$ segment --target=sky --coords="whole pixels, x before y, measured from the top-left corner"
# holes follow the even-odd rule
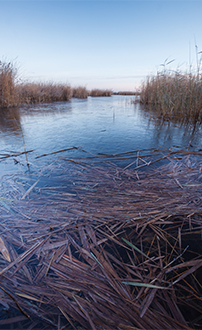
[[[166,65],[166,68],[174,70],[188,70],[190,65],[194,68],[196,64],[196,51],[202,51],[202,1],[164,0],[158,1],[118,0],[99,0],[86,1],[52,0],[26,0],[22,1],[0,0],[0,60],[14,62],[18,69],[19,75],[22,80],[40,82],[68,83],[73,86],[85,86],[89,89],[98,88],[111,89],[115,91],[124,90],[137,91],[148,75],[156,74],[156,72],[163,69],[162,64],[174,60],[171,64]]]

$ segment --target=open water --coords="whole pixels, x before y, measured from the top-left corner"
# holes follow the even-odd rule
[[[134,104],[134,97],[128,96],[114,96],[110,97],[99,97],[95,98],[89,97],[85,100],[73,99],[68,102],[62,102],[58,103],[37,105],[6,110],[0,114],[0,177],[6,174],[27,171],[26,160],[25,154],[17,157],[1,158],[2,157],[26,150],[35,150],[27,155],[30,166],[29,170],[33,171],[43,165],[51,162],[60,157],[80,156],[84,157],[90,155],[79,150],[71,150],[39,158],[37,156],[72,147],[79,147],[93,154],[103,153],[110,154],[119,153],[134,150],[164,147],[167,148],[179,148],[186,149],[191,142],[192,150],[200,150],[202,147],[202,137],[201,130],[196,130],[193,135],[193,128],[189,127],[181,127],[176,124],[171,124],[167,122],[162,123],[142,109],[139,104]]]

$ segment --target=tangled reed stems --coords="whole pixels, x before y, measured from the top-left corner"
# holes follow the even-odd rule
[[[18,104],[19,104],[19,96],[17,95],[16,88],[16,83],[17,71],[13,64],[11,62],[7,63],[2,61],[0,61],[0,108],[4,108],[10,106],[14,106]]]
[[[70,85],[66,84],[56,84],[49,82],[51,83],[25,83],[17,85],[16,88],[19,96],[20,102],[20,104],[29,104],[44,103],[48,103],[60,101],[68,101],[72,96],[72,90]]]
[[[123,169],[110,160],[110,165],[104,166],[77,161],[69,162],[70,158],[43,169],[38,176],[24,175],[7,176],[1,183],[0,211],[1,215],[0,232],[0,246],[2,254],[0,259],[1,293],[1,317],[0,326],[16,324],[22,329],[39,328],[42,324],[52,329],[98,329],[200,329],[202,324],[201,278],[202,264],[201,238],[202,228],[201,222],[202,162],[192,154],[184,154],[181,160],[175,153],[162,156],[168,163],[156,168],[151,165],[155,161],[154,157],[141,158],[139,153],[134,168],[127,166]],[[9,317],[5,310],[9,310],[11,306],[19,312]],[[147,172],[141,170],[140,163],[149,164]],[[99,155],[104,158],[108,155]]]
[[[194,72],[185,73],[177,71],[175,72],[167,70],[163,70],[162,72],[158,72],[156,76],[148,77],[142,86],[140,96],[140,102],[149,110],[155,113],[159,117],[165,120],[170,120],[185,123],[190,123],[195,125],[202,122],[202,75],[198,72],[194,73]]]
[[[107,96],[108,97],[112,95],[113,94],[112,90],[104,89],[106,90],[94,89],[90,91],[89,94],[90,96],[95,97],[103,97]]]

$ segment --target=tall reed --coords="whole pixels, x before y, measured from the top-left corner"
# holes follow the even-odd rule
[[[87,89],[85,88],[87,87],[79,86],[78,87],[74,87],[72,90],[72,96],[73,98],[77,98],[84,99],[88,97],[89,93]]]
[[[43,103],[47,103],[59,101],[68,101],[72,96],[72,90],[70,86],[71,85],[60,84],[56,84],[49,82],[51,83],[25,83],[18,86],[17,88],[20,101],[21,104],[26,104]]]
[[[73,88],[67,84],[57,84],[50,82],[46,83],[24,82],[19,82],[18,75],[18,71],[12,62],[8,63],[4,61],[0,61],[0,109],[5,108],[22,105],[23,104],[49,103],[59,101],[69,101],[72,97],[75,98],[85,99],[89,96],[96,97],[105,96],[109,96],[113,95],[113,91],[108,89],[92,89],[91,91],[87,90],[85,86],[78,86]],[[128,92],[125,94],[129,95]]]
[[[156,113],[161,118],[168,120],[175,120],[181,122],[189,122],[193,124],[202,123],[202,76],[199,72],[193,73],[183,73],[178,71],[174,72],[166,70],[162,72],[156,74],[158,75],[148,77],[142,86],[140,96],[140,103],[144,104],[147,109]]]
[[[90,91],[90,96],[95,97],[102,97],[106,96],[109,97],[114,93],[110,90],[106,89],[103,90],[99,89],[94,89]]]
[[[73,88],[68,84],[64,84],[60,83],[58,84],[50,82],[46,83],[22,82],[17,81],[18,75],[18,71],[12,62],[8,63],[4,61],[0,61],[0,109],[5,108],[16,106],[23,104],[47,103],[59,101],[69,101],[72,97],[79,98],[87,98],[89,94],[88,90],[84,87],[80,86]]]
[[[16,82],[17,70],[11,62],[8,63],[0,61],[0,108],[5,108],[10,106],[14,106],[18,104],[18,96],[16,92]]]

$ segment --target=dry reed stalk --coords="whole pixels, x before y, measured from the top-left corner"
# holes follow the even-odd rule
[[[36,159],[41,157],[45,157],[45,156],[54,154],[66,151],[77,149],[79,149],[79,147],[70,147],[72,148],[67,148],[55,151],[47,154],[43,154],[36,157]]]
[[[20,85],[18,85],[18,92],[20,99],[20,103],[23,104],[47,103],[55,102],[60,101],[68,101],[72,96],[72,90],[70,86],[68,85],[63,84],[45,83],[24,83]]]
[[[11,157],[15,157],[20,156],[20,155],[29,153],[35,151],[33,150],[27,150],[29,151],[20,152],[9,154],[4,155],[0,157],[0,159],[3,159]]]
[[[19,101],[18,96],[16,90],[16,81],[17,71],[13,63],[10,62],[8,63],[0,61],[0,108],[5,108],[14,106],[19,104]]]
[[[113,94],[112,90],[104,89],[106,90],[94,89],[90,91],[89,94],[91,97],[102,97],[106,96],[104,97],[109,97]]]
[[[58,315],[60,315],[60,327],[69,323],[70,329],[77,328],[79,324],[86,329],[196,329],[201,322],[200,316],[202,312],[201,285],[202,252],[200,243],[202,226],[201,221],[201,162],[195,160],[198,156],[191,153],[183,156],[181,160],[174,158],[176,154],[171,154],[167,163],[157,168],[148,167],[148,172],[137,170],[132,168],[124,170],[116,166],[95,166],[61,163],[43,177],[43,183],[47,175],[49,186],[40,185],[40,177],[37,185],[28,187],[24,182],[24,190],[18,187],[22,185],[20,175],[11,177],[1,184],[7,207],[0,203],[0,210],[2,221],[0,225],[0,234],[7,247],[11,262],[0,258],[1,276],[1,285],[4,290],[12,292],[14,300],[5,301],[14,307],[16,301],[22,309],[36,321],[58,329]]]
[[[87,89],[85,88],[87,87],[79,86],[78,87],[74,87],[72,90],[72,97],[75,98],[85,99],[86,98],[89,96],[89,93]]]
[[[201,107],[202,101],[202,77],[201,73],[182,73],[178,71],[174,73],[169,71],[163,70],[163,72],[159,72],[156,76],[148,77],[142,86],[140,96],[140,102],[148,109],[164,120],[173,120],[179,122],[190,122],[195,125],[202,122],[202,116]]]

